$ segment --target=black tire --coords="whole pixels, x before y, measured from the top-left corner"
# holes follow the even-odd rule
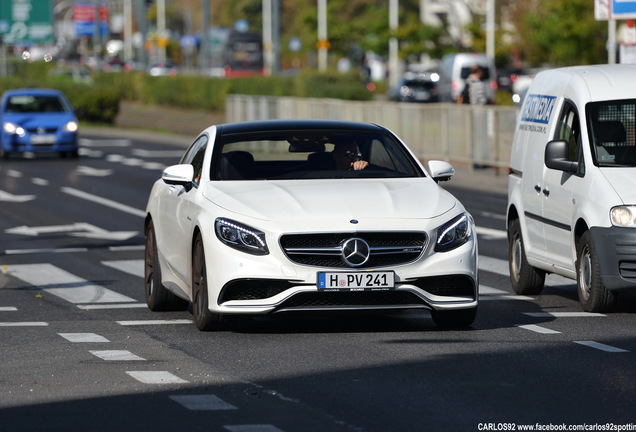
[[[220,330],[224,328],[229,320],[223,315],[209,311],[208,285],[207,278],[207,270],[204,251],[202,238],[199,234],[195,240],[193,247],[192,262],[192,310],[195,324],[198,329],[202,331],[207,331]]]
[[[520,295],[535,295],[540,294],[544,287],[546,272],[533,267],[529,264],[526,257],[524,244],[521,232],[520,223],[518,219],[514,219],[509,223],[508,232],[509,247],[508,250],[508,258],[510,279],[513,290]]]
[[[161,270],[158,258],[154,226],[151,220],[147,226],[145,235],[146,239],[145,246],[144,273],[145,297],[148,308],[152,311],[176,311],[185,310],[189,302],[177,296],[164,287],[161,281]]]
[[[477,312],[477,306],[469,309],[445,310],[431,310],[431,316],[435,324],[439,327],[468,327],[475,321]]]
[[[608,290],[603,284],[600,275],[600,268],[597,253],[588,230],[582,236],[577,246],[577,260],[576,264],[578,296],[583,310],[587,312],[605,312],[611,309],[615,301],[615,297],[612,291]]]

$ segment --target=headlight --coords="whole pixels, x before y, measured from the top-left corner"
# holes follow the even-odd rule
[[[241,251],[256,255],[265,255],[269,253],[266,243],[264,233],[248,226],[228,219],[217,218],[215,222],[215,232],[220,241],[231,247]]]
[[[65,130],[69,132],[76,132],[79,128],[78,124],[74,121],[69,121],[64,127]]]
[[[622,227],[628,227],[636,225],[635,216],[636,218],[636,206],[618,206],[611,209],[610,213],[610,217],[612,225]]]
[[[16,134],[20,136],[24,136],[26,134],[25,133],[24,129],[20,126],[10,122],[4,122],[3,127],[4,131],[10,134]]]
[[[466,243],[471,239],[473,230],[472,227],[473,221],[469,214],[463,214],[454,218],[450,221],[438,228],[437,235],[437,239],[435,247],[435,251],[440,252],[448,252]]]

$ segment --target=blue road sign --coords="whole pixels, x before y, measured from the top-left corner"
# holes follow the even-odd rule
[[[636,19],[636,1],[632,0],[611,0],[611,18],[616,19]]]

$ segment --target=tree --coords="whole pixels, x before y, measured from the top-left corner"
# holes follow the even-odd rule
[[[532,0],[530,1],[519,1],[515,4],[512,16],[518,31],[514,46],[522,56],[526,63],[535,66],[546,64],[553,66],[605,63],[606,59],[607,23],[595,20],[593,5],[589,0]]]

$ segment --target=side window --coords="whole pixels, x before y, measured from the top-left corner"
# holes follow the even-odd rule
[[[200,181],[201,175],[203,167],[203,161],[208,142],[208,138],[206,135],[202,135],[192,144],[181,160],[181,164],[191,164],[194,168],[194,181],[197,185]]]
[[[582,156],[581,128],[578,114],[573,104],[566,101],[557,126],[556,135],[554,139],[567,141],[568,145],[568,159],[572,161],[579,161],[579,174],[584,174],[584,166]]]

